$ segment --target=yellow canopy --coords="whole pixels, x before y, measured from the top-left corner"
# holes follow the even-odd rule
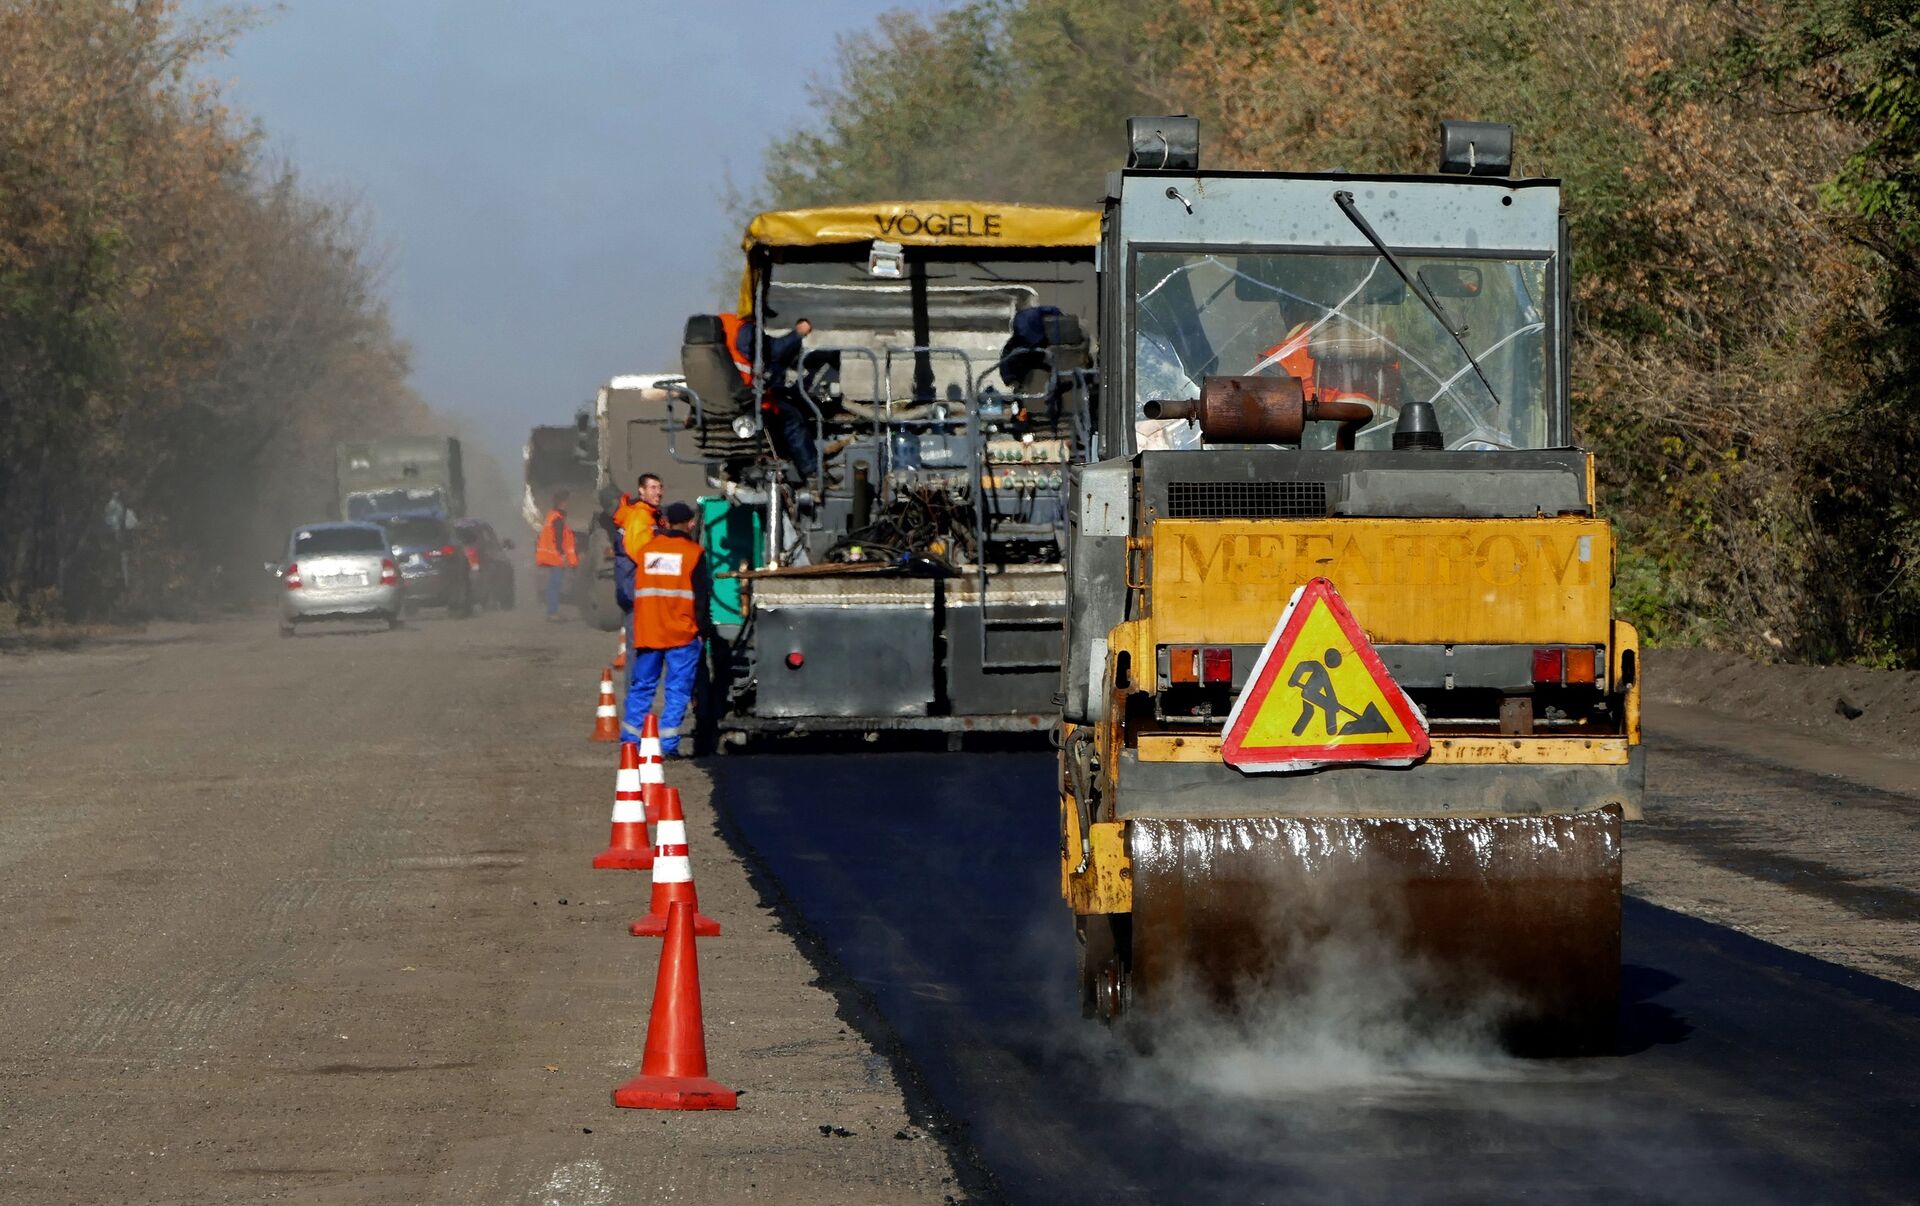
[[[1099,240],[1100,211],[1004,203],[936,200],[837,206],[761,213],[749,223],[742,246],[748,252],[760,247],[801,247],[883,240],[913,246],[1093,247]]]
[[[762,249],[868,243],[879,240],[921,247],[1092,248],[1100,241],[1100,210],[975,201],[923,200],[863,204],[765,212],[751,219],[741,245],[750,257],[741,285],[739,313],[750,313],[753,306],[753,252]]]

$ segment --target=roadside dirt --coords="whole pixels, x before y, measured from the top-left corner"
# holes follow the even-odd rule
[[[714,830],[705,777],[683,762],[668,771],[686,797],[702,906],[726,931],[698,947],[712,1073],[744,1094],[738,1113],[680,1114],[614,1110],[609,1094],[639,1066],[659,942],[627,937],[624,922],[646,909],[647,876],[588,869],[608,834],[613,747],[588,744],[594,678],[611,638],[523,612],[456,622],[429,617],[396,633],[333,631],[279,641],[268,618],[0,657],[0,964],[0,1200],[15,1202],[611,1203],[620,1201],[939,1202],[958,1191],[940,1139],[914,1122],[886,1061],[849,1028]]]
[[[1805,730],[1821,738],[1864,746],[1883,756],[1920,760],[1920,672],[1872,670],[1849,666],[1827,667],[1761,663],[1733,655],[1695,649],[1657,649],[1645,653],[1647,694],[1652,700],[1690,707],[1702,707],[1730,719]]]
[[[1648,759],[1647,818],[1626,831],[1626,886],[1629,893],[1809,954],[1920,989],[1920,763],[1914,735],[1920,731],[1920,674],[1766,665],[1703,651],[1658,650],[1647,657],[1648,702],[1644,714]],[[1865,710],[1852,722],[1833,710],[1836,697]]]

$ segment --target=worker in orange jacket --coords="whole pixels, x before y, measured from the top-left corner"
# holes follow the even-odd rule
[[[696,513],[684,502],[674,502],[662,512],[662,525],[638,553],[633,595],[633,656],[623,727],[631,740],[637,740],[663,674],[665,681],[659,731],[662,753],[678,757],[681,730],[694,694],[704,636],[710,631],[711,579],[702,548],[691,536]]]
[[[566,506],[571,494],[565,490],[558,490],[553,496],[552,505],[543,522],[536,546],[536,565],[547,570],[547,618],[551,623],[560,620],[559,609],[567,571],[578,566],[575,535],[567,523]]]
[[[662,479],[653,473],[642,473],[637,480],[636,492],[623,496],[612,514],[612,550],[617,604],[623,612],[631,613],[633,604],[632,593],[638,551],[651,539],[658,523],[658,511],[664,491]]]

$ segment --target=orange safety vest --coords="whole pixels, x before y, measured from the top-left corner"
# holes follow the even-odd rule
[[[718,316],[722,324],[727,354],[740,376],[743,384],[751,386],[752,382],[752,358],[750,354],[744,357],[737,348],[738,334],[744,323],[742,316],[731,313],[723,313]]]
[[[650,504],[636,499],[629,504],[620,523],[622,545],[629,559],[637,562],[641,550],[649,543],[658,527],[658,516]]]
[[[633,641],[636,649],[667,649],[685,645],[699,638],[700,630],[695,607],[694,575],[703,552],[699,544],[676,532],[662,532],[654,536],[637,558],[633,610]]]
[[[543,567],[573,567],[578,565],[574,532],[567,526],[565,514],[558,509],[552,509],[545,517],[536,547],[536,565]]]

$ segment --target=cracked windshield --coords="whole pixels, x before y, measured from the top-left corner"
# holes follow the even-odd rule
[[[1183,420],[1147,421],[1140,410],[1149,399],[1195,399],[1208,375],[1291,375],[1301,379],[1308,400],[1363,402],[1376,412],[1356,441],[1359,448],[1388,448],[1400,407],[1408,401],[1431,400],[1449,449],[1545,448],[1549,440],[1548,283],[1546,259],[1444,258],[1399,254],[1458,328],[1487,378],[1484,384],[1450,334],[1383,259],[1372,254],[1148,252],[1136,261],[1137,340],[1135,374],[1136,428],[1140,448],[1199,447],[1198,425]],[[1309,423],[1304,447],[1331,448],[1334,425]]]

